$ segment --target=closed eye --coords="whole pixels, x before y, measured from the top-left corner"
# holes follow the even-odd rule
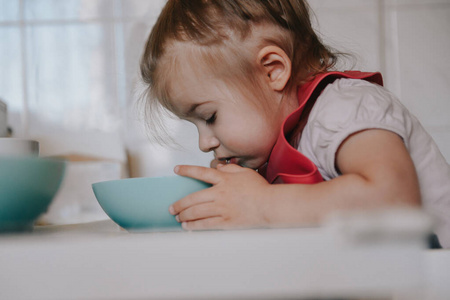
[[[214,113],[210,118],[206,120],[206,124],[210,125],[214,123],[216,120],[216,113]]]

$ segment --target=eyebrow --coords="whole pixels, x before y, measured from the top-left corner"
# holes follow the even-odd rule
[[[185,118],[186,117],[192,116],[196,109],[200,106],[209,102],[210,101],[207,101],[205,102],[192,104],[187,112],[182,114]]]
[[[190,107],[190,108],[186,114],[188,116],[190,116],[194,113],[198,106],[202,105],[204,103],[195,103],[197,104],[192,104]]]

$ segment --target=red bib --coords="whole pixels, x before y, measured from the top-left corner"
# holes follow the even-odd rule
[[[282,125],[281,130],[276,143],[272,151],[264,171],[261,172],[269,183],[294,183],[311,184],[323,181],[323,179],[315,164],[300,152],[289,144],[286,137],[295,127],[298,123],[306,103],[309,101],[315,101],[327,84],[332,83],[335,79],[342,78],[362,79],[371,82],[383,85],[382,77],[380,73],[371,73],[355,71],[348,71],[344,72],[329,72],[320,74],[316,76],[310,81],[298,88],[298,95],[299,107],[286,118]]]

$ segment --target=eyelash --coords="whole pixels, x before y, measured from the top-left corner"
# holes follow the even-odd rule
[[[216,119],[216,113],[214,113],[210,118],[206,120],[206,124],[210,125],[214,123]]]

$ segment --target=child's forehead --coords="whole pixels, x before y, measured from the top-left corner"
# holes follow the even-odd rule
[[[164,82],[168,97],[167,100],[171,102],[180,96],[180,91],[189,89],[191,94],[193,88],[200,90],[208,94],[212,90],[224,89],[224,86],[230,88],[235,91],[243,89],[243,86],[248,86],[247,82],[248,76],[243,75],[249,70],[244,65],[250,61],[249,54],[239,49],[226,49],[226,46],[209,46],[202,45],[189,41],[183,41],[173,40],[166,44],[165,49],[165,53],[158,67],[164,76],[160,77]]]
[[[198,89],[201,84],[205,82],[209,82],[216,77],[212,72],[213,68],[208,67],[201,55],[199,49],[194,49],[197,47],[201,47],[188,42],[182,42],[176,41],[166,48],[166,52],[158,68],[160,68],[161,72],[167,74],[162,78],[165,78],[165,85],[168,91],[169,98],[179,98],[181,93],[187,90]]]
[[[173,42],[168,48],[162,63],[160,67],[170,71],[168,78],[172,80],[185,80],[191,78],[200,79],[210,73],[210,69],[200,53],[199,49],[194,49],[200,47],[189,42]]]

